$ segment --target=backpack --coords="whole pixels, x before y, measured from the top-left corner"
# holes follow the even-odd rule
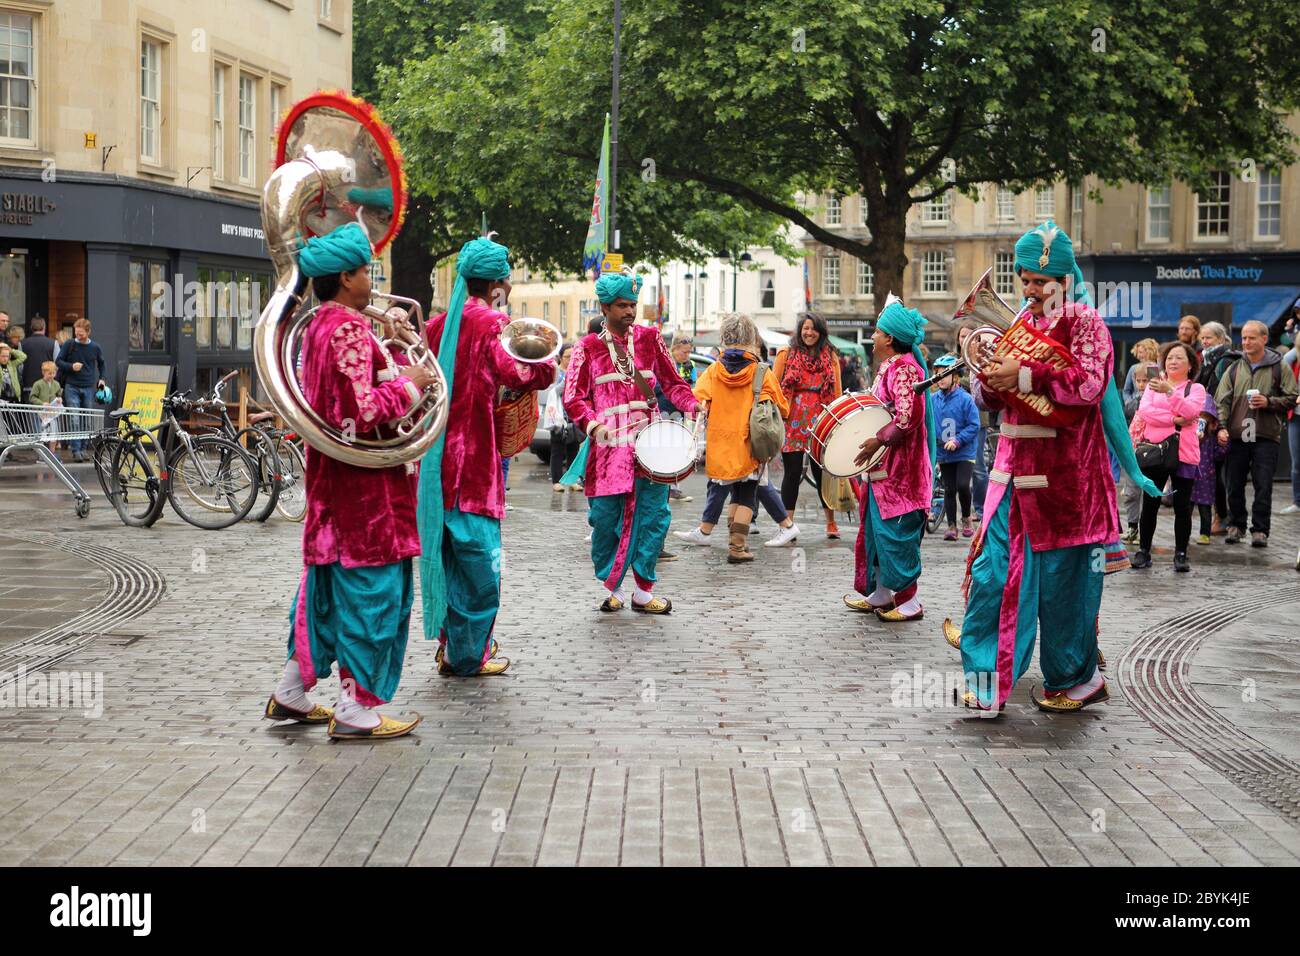
[[[757,362],[753,382],[753,391],[754,399],[749,420],[749,435],[751,454],[760,463],[768,461],[779,453],[784,443],[786,430],[778,407],[769,399],[761,398],[762,385],[767,369],[763,364]]]

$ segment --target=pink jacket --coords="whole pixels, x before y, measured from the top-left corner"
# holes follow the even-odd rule
[[[573,350],[564,383],[563,403],[570,418],[584,434],[589,435],[597,422],[614,431],[614,440],[607,445],[590,442],[584,482],[585,494],[590,497],[630,493],[635,481],[634,442],[640,423],[657,416],[657,408],[649,408],[633,379],[618,374],[610,354],[610,347],[597,333],[582,337]],[[658,330],[648,326],[632,325],[628,352],[652,391],[657,381],[674,406],[689,415],[696,413],[698,403],[690,387],[680,376]]]
[[[1197,419],[1205,407],[1206,391],[1202,385],[1193,382],[1188,390],[1186,382],[1175,386],[1172,392],[1164,394],[1148,386],[1145,390],[1138,410],[1145,423],[1143,438],[1149,442],[1161,442],[1175,431],[1173,418],[1180,415],[1186,422],[1179,432],[1179,462],[1185,464],[1198,464],[1200,460],[1200,444],[1197,432]]]
[[[308,446],[306,478],[307,511],[303,531],[303,564],[324,565],[339,562],[345,567],[380,566],[421,554],[415,515],[418,477],[415,465],[376,469],[353,466],[334,459]],[[365,436],[379,431],[384,424],[402,416],[419,399],[419,392],[407,377],[398,374],[398,365],[372,333],[370,319],[333,301],[321,305],[303,336],[305,357],[300,373],[305,397],[312,408],[331,426]]]
[[[489,307],[481,298],[469,297],[463,309],[455,365],[455,377],[447,424],[442,466],[444,508],[501,519],[504,515],[504,484],[501,473],[501,457],[496,448],[494,409],[499,385],[517,391],[546,389],[555,379],[555,361],[537,364],[521,363],[510,358],[496,338],[510,317]],[[445,322],[445,312],[429,323],[429,340],[435,353],[439,346]]]
[[[922,380],[921,368],[910,354],[900,354],[889,359],[878,370],[872,393],[882,401],[893,404],[893,419],[876,435],[887,448],[881,463],[868,473],[882,520],[889,519],[918,510],[928,510],[932,498],[933,472],[929,457],[926,430],[926,394],[914,394],[912,385]],[[870,478],[884,471],[884,477]]]

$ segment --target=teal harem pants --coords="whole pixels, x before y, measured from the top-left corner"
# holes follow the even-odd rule
[[[490,644],[500,603],[501,540],[500,521],[494,517],[464,512],[454,508],[444,512],[444,531],[442,545],[443,566],[446,579],[447,616],[439,637],[445,648],[445,660],[458,676],[473,675],[491,657]]]
[[[1099,543],[1034,552],[1017,507],[1013,488],[1006,488],[992,512],[985,510],[986,527],[981,532],[981,549],[971,566],[969,594],[962,629],[961,654],[969,690],[976,692],[982,706],[996,708],[1007,699],[1016,680],[1027,670],[1033,655],[1037,630],[1042,629],[1040,662],[1047,691],[1064,691],[1089,681],[1098,663],[1096,624],[1101,601],[1105,568],[1105,548]],[[989,505],[994,504],[995,485],[990,486]]]
[[[668,501],[669,486],[637,476],[632,494],[597,496],[589,498],[588,522],[592,530],[591,553],[596,576],[611,593],[620,586],[630,565],[637,587],[650,592],[656,579],[656,567],[671,520],[671,513]]]
[[[881,518],[872,483],[868,482],[867,491],[862,503],[860,528],[855,544],[855,590],[865,596],[872,594],[879,585],[893,591],[900,603],[911,598],[922,570],[920,545],[925,521],[925,511],[918,510],[888,519]]]
[[[399,684],[407,643],[414,593],[413,559],[407,559],[376,567],[347,568],[339,563],[306,566],[290,612],[289,656],[296,656],[306,691],[311,689],[319,679],[329,677],[334,663],[338,662],[340,681],[353,681],[356,699],[362,706],[373,707],[391,700]]]

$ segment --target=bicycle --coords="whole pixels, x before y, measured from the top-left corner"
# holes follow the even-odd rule
[[[945,517],[945,496],[940,468],[936,463],[934,471],[932,498],[926,521],[926,531],[931,534],[937,533]]]
[[[264,502],[248,516],[259,522],[265,522],[276,509],[282,490],[283,463],[273,440],[261,429],[250,426],[238,430],[229,417],[228,407],[221,394],[226,383],[238,375],[238,371],[232,371],[218,381],[211,395],[201,399],[193,406],[199,413],[217,417],[218,425],[212,432],[238,444],[256,458],[258,472],[258,496]],[[200,497],[195,499],[203,507],[209,507],[211,503]],[[225,510],[218,504],[215,510]]]
[[[125,525],[136,527],[151,527],[160,516],[166,497],[162,481],[166,471],[155,435],[131,421],[136,409],[124,408],[109,413],[113,425],[97,433],[91,439],[91,451],[94,468],[102,490]]]
[[[272,443],[282,466],[279,497],[276,503],[276,510],[287,520],[299,522],[304,520],[307,508],[305,479],[306,475],[306,461],[300,437],[297,433],[272,425],[278,414],[250,399],[250,408],[255,409],[248,419],[250,427],[260,430]]]

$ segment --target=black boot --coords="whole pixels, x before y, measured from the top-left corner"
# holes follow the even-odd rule
[[[1139,550],[1133,556],[1130,561],[1132,569],[1145,569],[1151,566],[1151,558],[1149,553],[1144,550]]]
[[[1190,566],[1187,555],[1185,551],[1178,552],[1176,550],[1173,562],[1175,572],[1190,572]]]

